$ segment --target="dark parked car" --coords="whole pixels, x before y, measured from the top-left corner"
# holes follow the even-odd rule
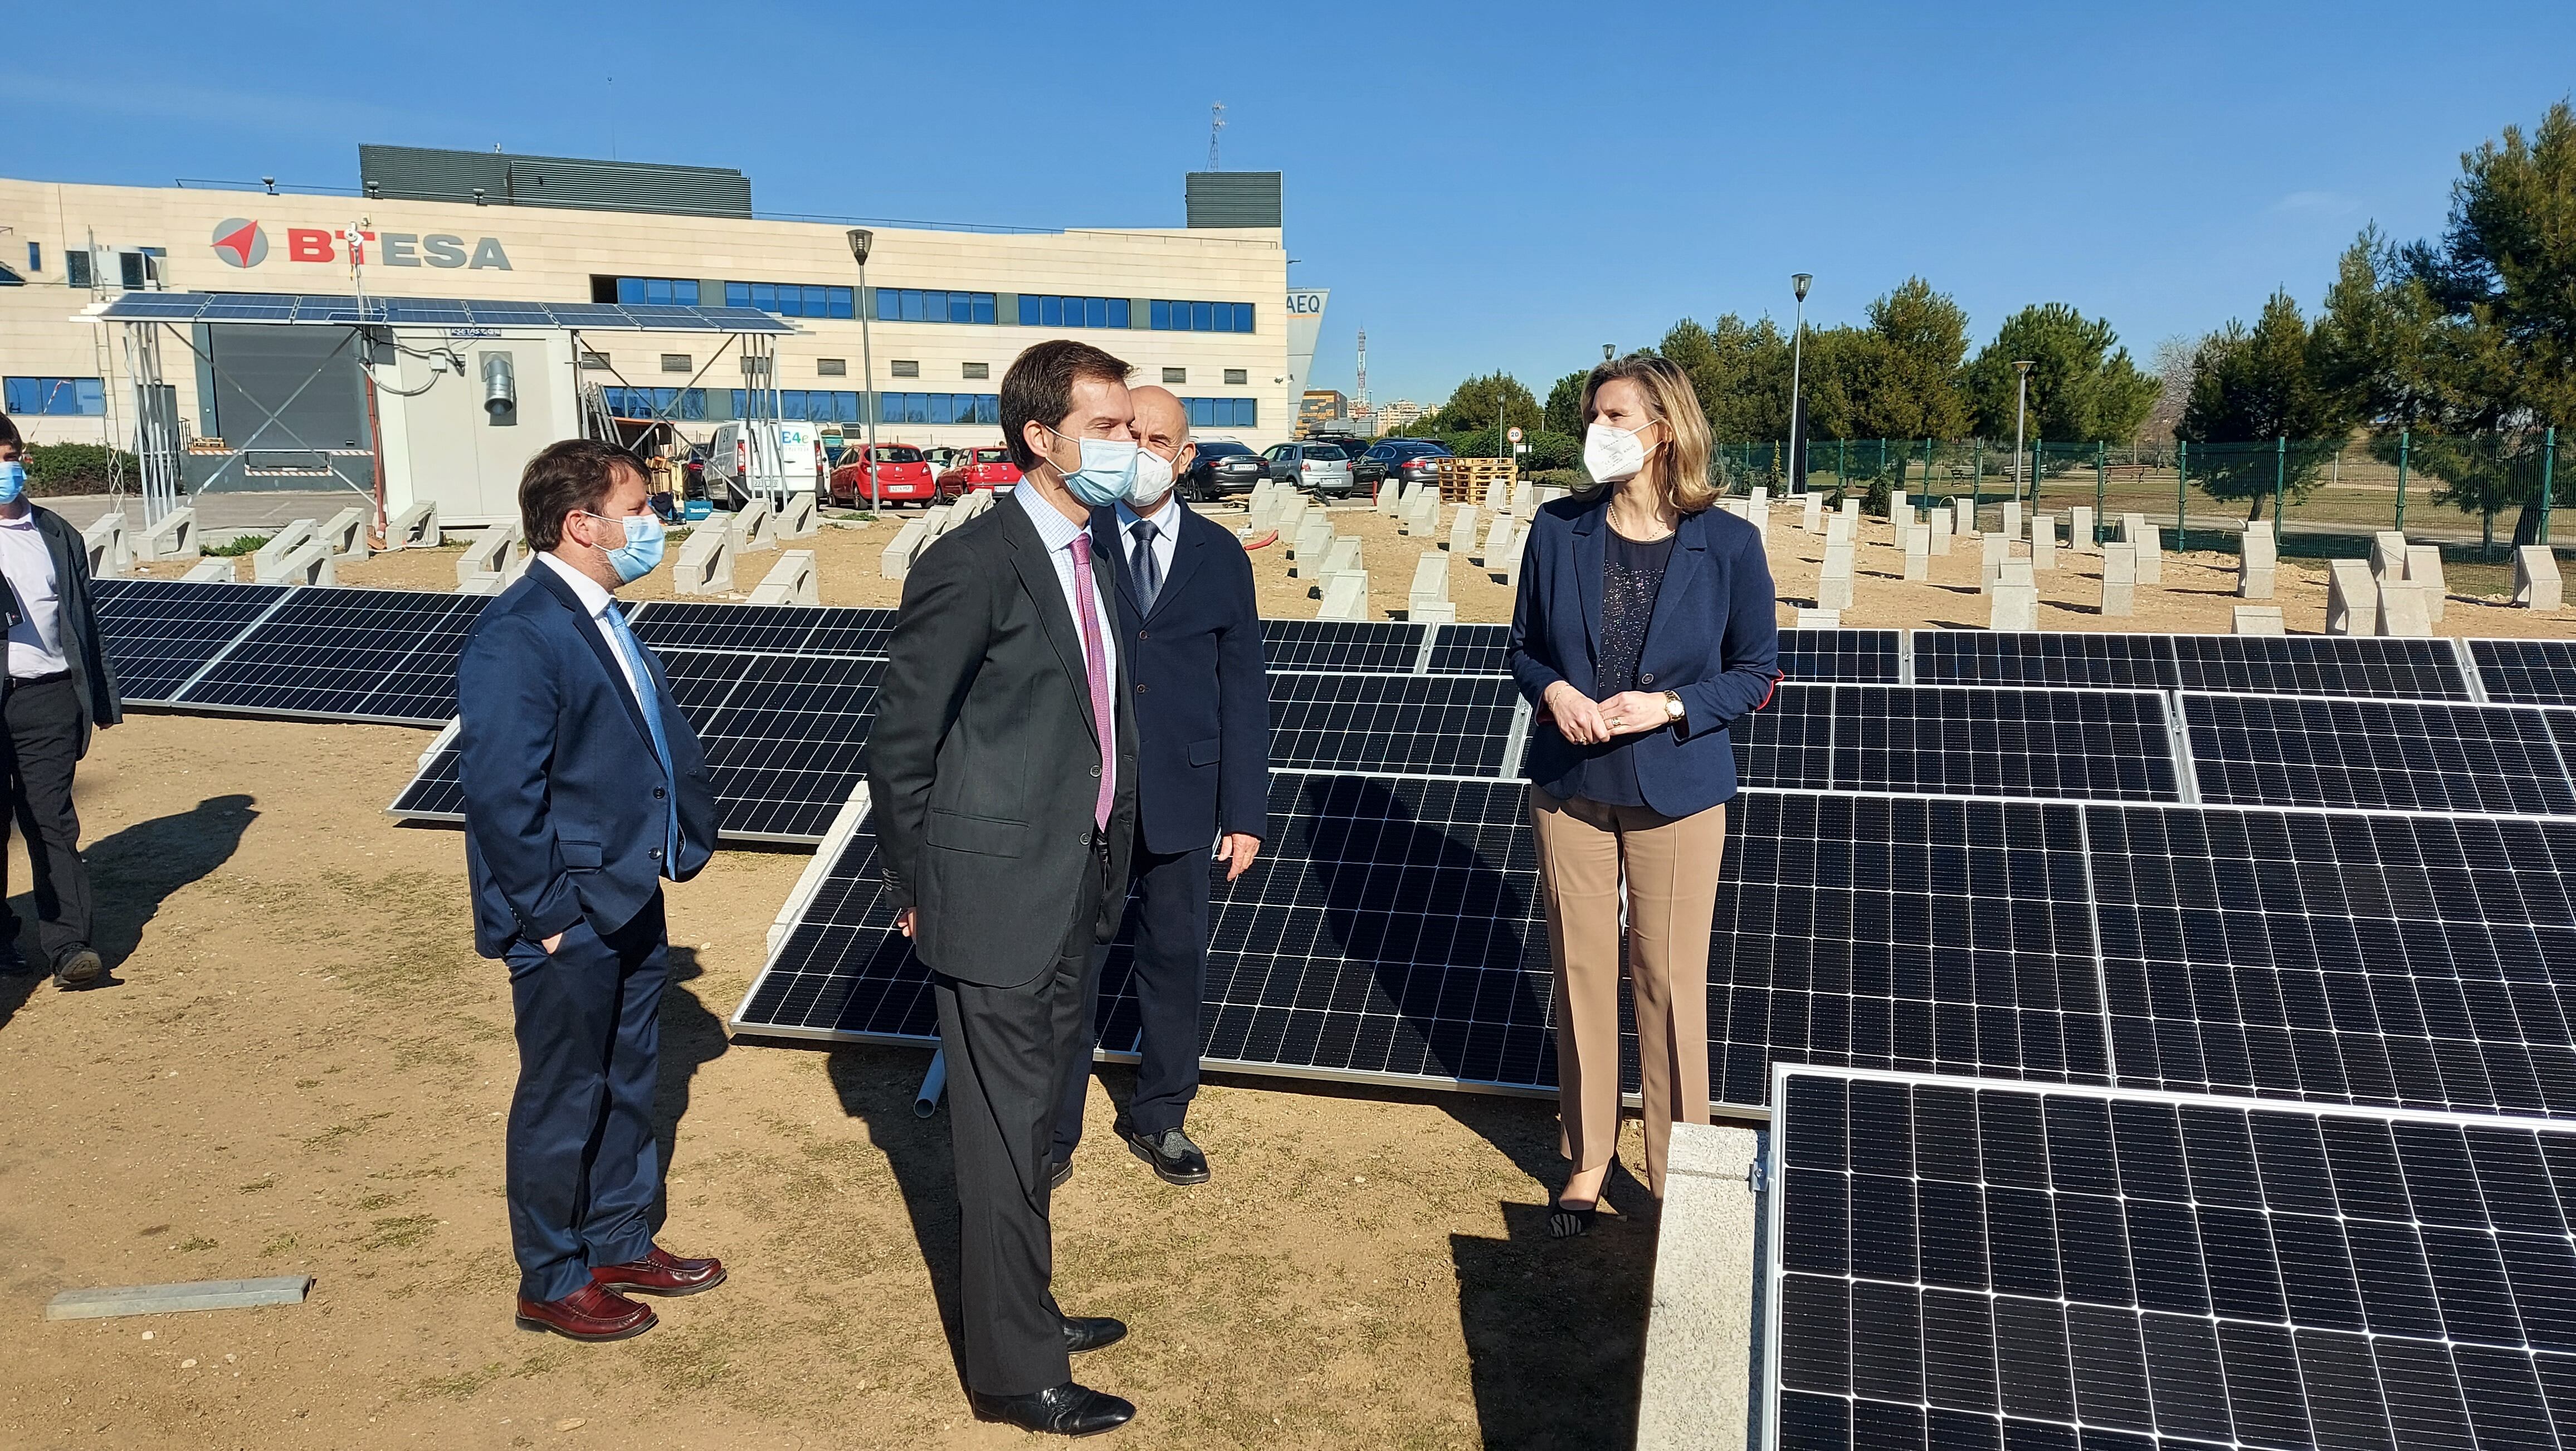
[[[1187,497],[1197,502],[1210,502],[1226,496],[1248,493],[1267,476],[1264,460],[1242,443],[1226,439],[1198,439],[1195,461],[1183,485]]]
[[[1339,446],[1352,461],[1355,484],[1361,493],[1373,496],[1377,486],[1388,476],[1384,462],[1371,456],[1370,451],[1372,446],[1368,440],[1350,434],[1318,433],[1309,441]]]
[[[1447,447],[1435,441],[1418,439],[1387,439],[1367,450],[1367,457],[1377,462],[1383,471],[1380,476],[1408,486],[1437,479],[1437,459],[1454,456]]]

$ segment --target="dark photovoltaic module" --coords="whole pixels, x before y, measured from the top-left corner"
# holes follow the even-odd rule
[[[142,579],[100,578],[89,582],[102,648],[113,666],[122,700],[135,704],[166,704],[211,659],[288,594],[286,586]]]
[[[2473,639],[2466,642],[2488,699],[2492,701],[2576,705],[2576,640],[2520,639]]]
[[[2576,787],[2552,730],[2552,714],[2576,719],[2576,712],[2466,703],[2185,693],[2182,697],[2198,787],[2203,801],[2494,814],[2576,814]]]
[[[438,726],[455,714],[457,660],[468,632],[491,596],[310,586],[297,589],[216,657],[178,696],[177,703],[194,710]]]
[[[1927,630],[1915,632],[1915,680],[1919,683],[1973,683],[2466,700],[2471,693],[2458,655],[2447,640],[2378,637],[2065,634]]]

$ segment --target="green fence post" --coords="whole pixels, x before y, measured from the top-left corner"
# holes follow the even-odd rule
[[[2411,436],[2411,430],[2401,430],[2401,445],[2396,494],[2395,529],[2402,533],[2403,529]]]
[[[2276,435],[2276,467],[2273,526],[2276,538],[2280,536],[2283,528],[2282,512],[2285,484],[2286,456],[2286,435]]]
[[[2550,527],[2552,500],[2554,489],[2554,463],[2556,430],[2554,424],[2546,431],[2543,460],[2541,496],[2539,518],[2539,543],[2545,547],[2551,544]]]
[[[2177,459],[2177,526],[2175,544],[2176,553],[2183,551],[2182,537],[2187,516],[2187,506],[2186,502],[2188,443],[2184,441],[2178,444]]]
[[[2029,458],[2030,478],[2028,505],[2029,512],[2034,515],[2038,512],[2038,494],[2041,475],[2041,460],[2044,456],[2042,443],[2034,437]]]
[[[1849,490],[1847,463],[1847,440],[1837,439],[1837,468],[1838,492],[1847,495]]]
[[[1971,522],[1975,520],[1982,507],[1982,440],[1980,436],[1974,443],[1972,477],[1972,505]]]
[[[1934,487],[1933,462],[1933,442],[1928,437],[1924,440],[1923,451],[1924,455],[1923,490],[1927,507],[1931,502],[1930,497]]]
[[[2106,507],[2107,471],[2106,442],[2097,441],[2096,469],[2097,481],[2096,507],[2093,518],[2093,537],[2091,543],[2098,545],[2101,539],[2102,517]]]

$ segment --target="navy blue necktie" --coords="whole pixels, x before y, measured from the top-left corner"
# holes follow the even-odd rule
[[[1131,563],[1136,579],[1138,596],[1145,611],[1150,613],[1163,582],[1159,561],[1153,546],[1159,528],[1153,520],[1140,519],[1131,527],[1134,543]]]

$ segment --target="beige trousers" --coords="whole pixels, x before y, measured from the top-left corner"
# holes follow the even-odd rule
[[[1707,972],[1715,897],[1725,837],[1724,805],[1682,818],[1663,817],[1650,809],[1555,797],[1533,786],[1530,802],[1554,963],[1562,1153],[1580,1169],[1597,1168],[1615,1155],[1620,1109],[1619,1001],[1622,869],[1625,873],[1629,968],[1639,1040],[1647,1186],[1661,1197],[1672,1123],[1710,1122]]]

